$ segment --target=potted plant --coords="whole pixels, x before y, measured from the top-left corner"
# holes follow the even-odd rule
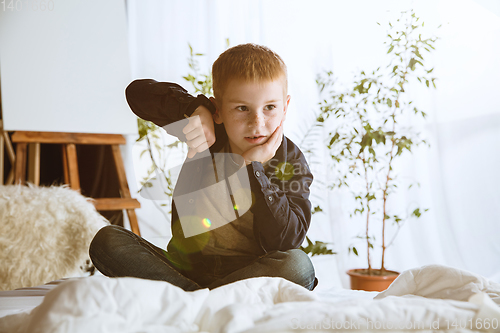
[[[426,143],[411,125],[426,118],[426,114],[414,105],[408,94],[410,82],[416,80],[425,84],[426,88],[435,87],[436,78],[432,77],[433,68],[427,68],[423,53],[433,52],[437,37],[422,38],[423,22],[410,10],[401,13],[401,17],[394,22],[389,22],[386,43],[389,56],[387,66],[380,67],[368,74],[364,70],[357,73],[350,84],[343,86],[333,76],[331,71],[319,76],[317,83],[324,98],[320,105],[320,113],[317,121],[324,126],[335,126],[336,130],[329,133],[327,144],[333,163],[333,170],[336,174],[331,188],[347,187],[355,198],[355,206],[350,215],[362,220],[364,224],[363,233],[356,238],[366,245],[367,268],[350,270],[351,289],[375,290],[382,291],[397,277],[398,273],[386,269],[385,257],[387,248],[392,244],[400,229],[407,220],[420,217],[425,210],[418,207],[411,207],[407,213],[397,214],[388,204],[388,199],[402,189],[403,182],[399,179],[393,164],[403,156],[412,152],[413,147]],[[381,248],[381,263],[378,269],[373,268],[371,263],[375,244]],[[359,250],[352,244],[348,250],[359,256]],[[388,227],[390,223],[396,226],[389,239]],[[357,280],[362,277],[369,282],[377,281],[374,286]],[[374,224],[378,230],[376,234],[380,237],[380,243],[373,233]],[[408,189],[415,184],[409,183]]]

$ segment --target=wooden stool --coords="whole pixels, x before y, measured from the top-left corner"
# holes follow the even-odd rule
[[[17,143],[14,179],[14,183],[24,184],[26,180],[27,148],[28,144],[33,144],[34,150],[34,174],[31,178],[35,185],[39,185],[40,159],[40,143],[57,144],[61,144],[63,148],[64,181],[74,190],[80,190],[80,185],[76,149],[76,144],[97,145],[110,145],[112,150],[114,160],[119,182],[121,198],[103,198],[95,199],[94,203],[96,210],[101,211],[119,210],[126,209],[132,231],[136,234],[140,235],[137,219],[134,209],[140,208],[140,203],[131,196],[126,177],[124,165],[119,145],[127,143],[123,135],[115,134],[60,133],[58,132],[42,132],[16,131],[12,136],[12,142]]]

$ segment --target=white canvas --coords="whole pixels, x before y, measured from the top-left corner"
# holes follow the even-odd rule
[[[125,1],[119,0],[99,1],[95,0],[49,1],[13,1],[13,8],[7,8],[12,1],[5,1],[6,9],[0,9],[0,54],[2,107],[5,130],[8,130],[130,134],[137,132],[136,118],[130,110],[126,102],[124,91],[131,79],[128,51]]]

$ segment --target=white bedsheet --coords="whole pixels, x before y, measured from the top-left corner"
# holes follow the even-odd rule
[[[470,332],[490,326],[500,333],[500,285],[475,274],[446,267],[433,265],[403,272],[385,292],[379,293],[332,289],[322,293],[311,292],[281,278],[257,278],[241,281],[209,291],[205,289],[188,293],[168,283],[130,278],[118,278],[92,277],[64,282],[46,295],[42,304],[30,312],[14,314],[0,318],[0,332],[69,332],[74,333],[87,332],[255,332],[327,331],[336,327],[341,331],[359,330],[364,331],[404,330],[421,331],[451,331]]]

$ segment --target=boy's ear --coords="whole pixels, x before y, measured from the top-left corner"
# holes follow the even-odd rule
[[[220,116],[220,113],[217,101],[216,100],[214,97],[211,97],[209,98],[212,103],[216,108],[216,111],[214,115],[213,113],[213,118],[214,122],[218,124],[222,124],[222,120]]]
[[[286,115],[290,101],[291,97],[290,95],[287,95],[286,98],[284,105],[284,115],[283,120],[287,119],[286,118]]]

